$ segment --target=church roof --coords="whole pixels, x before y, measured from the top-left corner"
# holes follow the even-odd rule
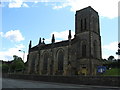
[[[38,51],[40,49],[41,50],[54,48],[58,47],[67,46],[69,45],[69,40],[65,40],[63,41],[57,42],[53,44],[52,43],[50,44],[45,44],[37,45],[33,47],[32,47],[30,51],[32,52],[33,51]],[[71,44],[75,43],[76,41],[75,37],[74,39],[71,40]]]
[[[66,46],[69,44],[69,40],[64,40],[66,41],[57,42],[53,44],[52,43],[50,44],[43,44],[39,45],[41,46],[37,45],[33,47],[32,47],[30,51],[32,52],[33,51],[37,51],[40,47],[40,50],[49,49],[57,47]]]

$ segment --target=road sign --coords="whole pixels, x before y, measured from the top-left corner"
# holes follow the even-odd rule
[[[104,73],[106,71],[106,67],[104,66],[98,66],[97,68],[97,72],[100,73]]]

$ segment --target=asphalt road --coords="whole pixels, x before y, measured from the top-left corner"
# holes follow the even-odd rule
[[[27,88],[30,90],[36,89],[41,90],[48,90],[46,89],[51,90],[58,90],[56,89],[61,90],[68,90],[66,89],[71,90],[120,90],[120,88],[116,87],[101,86],[97,86],[85,85],[68,84],[59,83],[47,82],[35,81],[29,80],[25,80],[13,79],[3,78],[2,81],[2,86],[3,90],[8,90],[8,88],[11,90],[27,90]]]

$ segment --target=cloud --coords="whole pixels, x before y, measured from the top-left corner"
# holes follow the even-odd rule
[[[104,59],[108,59],[110,55],[111,56],[114,56],[115,59],[120,59],[120,56],[119,56],[115,54],[111,53],[112,54],[103,54],[102,57]],[[104,52],[103,51],[103,53],[104,53]]]
[[[38,1],[34,1],[35,4],[39,2]]]
[[[52,34],[54,34],[55,38],[55,42],[58,42],[64,40],[68,40],[68,38],[69,30],[64,30],[66,31],[56,32],[52,32],[51,35],[52,38]],[[50,38],[49,38],[45,40],[47,43],[51,43],[51,38]],[[74,38],[75,33],[72,31],[71,30],[72,38]]]
[[[25,3],[23,3],[23,7],[30,7]]]
[[[3,32],[0,32],[0,37],[3,37]]]
[[[66,3],[61,3],[63,4],[59,6],[55,4],[53,5],[53,9],[59,9],[67,7],[69,5]]]
[[[3,37],[9,39],[11,41],[19,42],[23,40],[24,40],[24,38],[19,30],[12,30],[7,32],[3,35],[1,31],[2,38]]]
[[[68,39],[69,30],[64,30],[66,31],[56,32],[52,32],[51,35],[51,37],[53,33],[57,39],[61,39],[62,40],[63,39],[64,40]],[[73,38],[75,33],[72,31],[71,30],[72,38]]]
[[[18,51],[19,50],[21,50],[25,48],[26,47],[22,44],[18,44],[20,45],[14,45],[16,46],[8,49],[9,50],[4,51],[0,51],[0,60],[8,61],[9,60],[13,60],[13,55],[16,55],[22,58],[23,58],[23,53]],[[24,63],[27,59],[27,53],[25,53]]]
[[[111,57],[111,55],[114,56],[115,59],[118,59],[119,57],[119,56],[112,52],[113,53],[107,53],[103,52],[102,58],[104,59],[108,59],[110,55]]]
[[[25,2],[24,4],[23,0],[11,0],[9,3],[8,7],[11,8],[16,8],[25,7],[29,7]]]
[[[118,47],[118,42],[116,41],[114,42],[113,42],[107,45],[103,45],[103,49],[106,49],[112,51],[117,51]]]
[[[118,43],[119,42],[115,41],[113,42],[112,42],[107,45],[102,45],[102,57],[107,59],[108,57],[112,55],[113,56],[117,59],[118,59],[118,55],[116,55],[116,53],[118,49]]]
[[[110,19],[117,17],[118,17],[118,4],[119,0],[9,0],[11,1],[7,0],[3,0],[2,2],[9,2],[9,8],[15,8],[26,7],[30,7],[24,2],[31,2],[35,4],[37,4],[39,2],[47,2],[45,3],[49,2],[53,2],[51,3],[53,9],[59,9],[67,7],[70,7],[70,10],[76,12],[74,11],[79,10],[88,6],[92,6],[95,10],[99,12],[100,16],[105,17],[112,18]],[[58,4],[54,4],[53,6],[53,3],[58,3],[59,1],[59,6]]]
[[[64,0],[67,2],[62,2],[61,5],[59,5],[53,6],[53,9],[59,9],[64,8],[69,6],[71,11],[74,11],[79,10],[88,6],[92,6],[95,10],[99,12],[100,16],[111,18],[114,18],[118,16],[118,1],[120,0]]]
[[[66,0],[23,0],[21,1],[28,2],[64,2]],[[2,0],[2,2],[8,2],[13,1],[15,0]]]

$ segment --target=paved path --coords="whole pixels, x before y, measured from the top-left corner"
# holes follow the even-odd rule
[[[35,88],[39,89],[38,88],[41,90],[40,88],[45,88],[43,89],[47,88],[45,89],[50,88],[47,90],[55,90],[59,89],[60,90],[65,90],[63,89],[67,90],[65,89],[72,90],[120,90],[120,88],[116,87],[112,87],[102,86],[96,86],[86,85],[82,85],[68,84],[57,83],[49,82],[34,81],[30,80],[23,80],[13,79],[3,78],[2,81],[2,88]],[[21,90],[25,90],[27,89],[23,89]],[[29,89],[31,90],[33,89]]]

